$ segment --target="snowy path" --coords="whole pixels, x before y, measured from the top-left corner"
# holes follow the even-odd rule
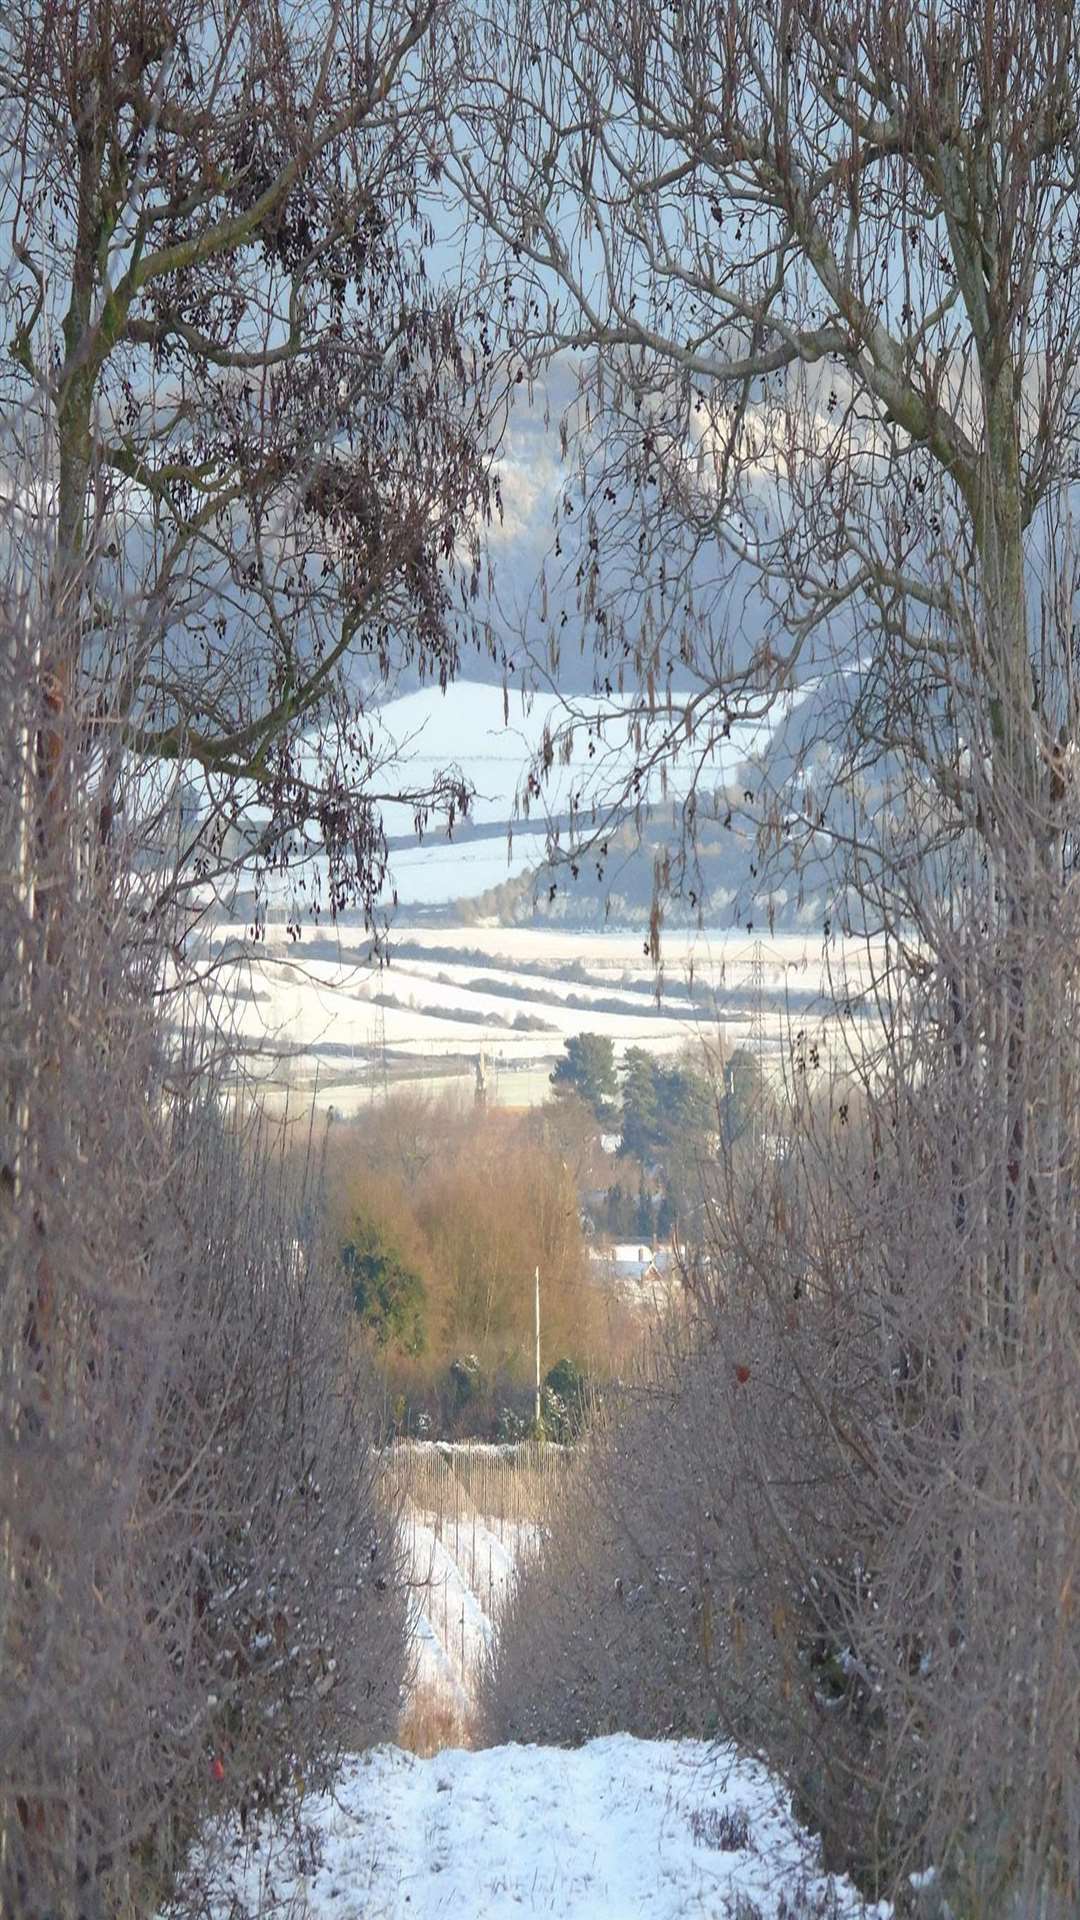
[[[446,1687],[464,1703],[472,1697],[481,1660],[494,1635],[496,1614],[522,1551],[535,1539],[535,1527],[508,1522],[500,1539],[477,1515],[456,1520],[410,1509],[405,1513],[411,1579],[422,1598],[416,1625],[417,1680]]]
[[[484,1920],[556,1914],[567,1920],[786,1920],[851,1920],[871,1913],[885,1920],[886,1907],[864,1909],[848,1885],[820,1873],[813,1844],[795,1825],[763,1767],[694,1742],[645,1742],[619,1734],[574,1750],[514,1746],[471,1752],[445,1751],[426,1761],[388,1747],[351,1764],[334,1795],[305,1802],[305,1871],[298,1872],[295,1846],[269,1857],[237,1851],[215,1874],[214,1915],[255,1915],[270,1888],[275,1912],[301,1920]]]

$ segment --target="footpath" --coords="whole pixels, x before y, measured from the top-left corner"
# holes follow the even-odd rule
[[[272,1914],[287,1920],[506,1920],[558,1914],[561,1920],[844,1920],[887,1920],[887,1906],[865,1907],[848,1883],[821,1872],[814,1842],[799,1828],[767,1770],[742,1756],[693,1741],[654,1742],[616,1734],[574,1750],[526,1745],[440,1753],[426,1760],[387,1746],[349,1765],[333,1794],[306,1799],[298,1836],[268,1852],[260,1841],[224,1833],[209,1869],[214,1920]]]

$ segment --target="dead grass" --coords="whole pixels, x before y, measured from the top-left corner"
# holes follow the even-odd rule
[[[396,1442],[386,1453],[386,1468],[390,1482],[418,1511],[438,1517],[441,1527],[452,1525],[462,1529],[476,1516],[501,1539],[515,1539],[522,1528],[543,1524],[558,1496],[569,1458],[566,1448],[547,1442],[528,1441],[504,1447],[446,1443]]]
[[[422,1759],[446,1749],[472,1749],[476,1743],[476,1730],[473,1716],[463,1703],[446,1689],[425,1681],[413,1689],[402,1712],[397,1735],[398,1746]]]

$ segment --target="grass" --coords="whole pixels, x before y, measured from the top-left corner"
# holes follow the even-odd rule
[[[750,1844],[750,1827],[748,1814],[745,1808],[737,1806],[729,1809],[694,1809],[690,1818],[691,1831],[698,1842],[726,1852],[746,1851]]]
[[[558,1493],[567,1467],[567,1451],[553,1444],[527,1441],[511,1447],[472,1446],[468,1444],[397,1442],[387,1453],[387,1471],[394,1486],[415,1509],[435,1518],[439,1532],[462,1531],[475,1518],[503,1541],[517,1542],[519,1528],[542,1526]]]
[[[428,1758],[446,1749],[471,1749],[475,1744],[475,1728],[472,1715],[461,1700],[433,1683],[421,1683],[413,1688],[402,1712],[397,1734],[397,1746],[421,1758]]]

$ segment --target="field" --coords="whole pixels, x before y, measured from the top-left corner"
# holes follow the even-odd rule
[[[389,759],[421,778],[455,761],[476,793],[471,813],[451,842],[435,831],[419,846],[408,807],[389,806],[385,818],[402,906],[394,916],[388,965],[372,964],[370,941],[361,928],[303,926],[302,938],[288,937],[296,877],[267,875],[265,936],[255,941],[242,918],[208,923],[202,937],[207,991],[226,1032],[234,1018],[250,1071],[272,1101],[319,1105],[347,1116],[397,1082],[470,1097],[482,1056],[489,1101],[509,1108],[536,1105],[548,1096],[550,1070],[568,1037],[588,1030],[611,1038],[619,1058],[629,1045],[668,1055],[698,1044],[729,1050],[750,1039],[777,1068],[800,1032],[807,1057],[836,1057],[863,1046],[872,1021],[832,1017],[838,982],[846,981],[858,1003],[882,957],[836,938],[822,946],[820,902],[804,902],[808,931],[767,936],[728,929],[666,932],[659,974],[648,958],[642,931],[508,926],[477,918],[476,895],[543,858],[544,821],[523,817],[517,796],[530,758],[559,709],[550,695],[504,705],[501,689],[463,681],[442,693],[431,687],[389,702],[379,712],[380,736]],[[592,763],[580,742],[567,765],[558,764],[545,805],[555,816],[588,777]],[[756,737],[746,729],[737,740],[717,744],[716,778],[731,778]],[[632,747],[615,732],[604,744],[617,770]],[[321,872],[321,855],[314,854],[308,878]]]
[[[611,1038],[618,1058],[632,1045],[665,1055],[696,1047],[758,1045],[778,1072],[796,1042],[810,1061],[845,1058],[875,1033],[870,985],[883,955],[862,945],[787,934],[762,940],[732,933],[672,933],[664,941],[662,969],[656,973],[637,934],[487,927],[396,926],[388,965],[373,964],[366,936],[348,929],[307,933],[296,943],[275,928],[255,943],[240,924],[220,924],[206,934],[207,989],[221,1013],[235,1012],[249,1069],[275,1100],[298,1097],[349,1115],[397,1082],[470,1095],[481,1058],[492,1104],[531,1106],[547,1096],[550,1069],[569,1036],[588,1030]],[[851,1012],[839,1017],[835,1007],[847,998]]]
[[[453,1719],[459,1732],[466,1732],[473,1707],[480,1668],[497,1628],[499,1605],[521,1557],[535,1544],[565,1467],[565,1453],[557,1446],[526,1443],[510,1446],[408,1442],[392,1447],[387,1468],[393,1495],[403,1503],[415,1599],[415,1660],[405,1723]],[[420,1726],[418,1746],[431,1745]]]

